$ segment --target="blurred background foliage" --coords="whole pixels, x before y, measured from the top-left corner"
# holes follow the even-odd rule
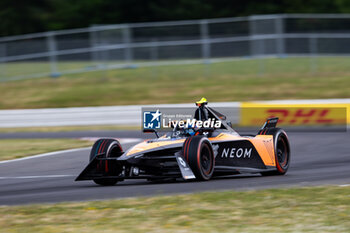
[[[139,22],[160,21],[194,19],[244,16],[258,14],[295,13],[350,13],[350,0],[274,0],[203,0],[175,0],[171,1],[167,0],[37,0],[33,1],[23,0],[0,0],[0,36],[6,36],[46,31],[86,27],[95,24],[113,24]]]

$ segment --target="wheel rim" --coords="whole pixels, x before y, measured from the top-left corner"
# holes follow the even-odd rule
[[[202,145],[201,151],[200,162],[201,166],[201,170],[202,170],[204,174],[209,175],[211,172],[213,164],[211,153],[211,151],[208,145],[206,143]]]
[[[277,149],[277,160],[282,169],[286,169],[288,166],[289,159],[288,156],[288,148],[284,139],[285,138],[281,138],[278,140]]]

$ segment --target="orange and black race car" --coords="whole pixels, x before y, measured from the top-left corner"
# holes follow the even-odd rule
[[[90,163],[75,180],[92,180],[99,185],[113,185],[126,179],[146,179],[150,180],[173,179],[181,178],[185,180],[193,179],[202,180],[208,180],[215,176],[224,176],[245,173],[259,173],[263,175],[284,175],[288,170],[290,158],[290,147],[288,137],[284,130],[275,127],[279,118],[269,118],[256,135],[239,135],[231,126],[224,115],[207,106],[207,100],[203,99],[196,103],[198,107],[195,114],[196,120],[214,119],[222,122],[220,128],[184,128],[174,127],[171,132],[159,137],[157,132],[152,129],[145,129],[144,132],[156,132],[157,138],[144,141],[124,152],[118,140],[106,138],[97,140],[92,148],[90,155]]]

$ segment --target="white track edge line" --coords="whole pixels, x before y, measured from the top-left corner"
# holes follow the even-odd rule
[[[4,164],[7,163],[20,161],[32,159],[37,158],[50,156],[59,154],[64,153],[75,152],[91,148],[92,147],[81,147],[83,148],[79,148],[63,150],[51,152],[35,155],[25,157],[16,159],[12,159],[8,160],[0,161],[0,164]],[[136,137],[135,140],[129,140],[134,138],[127,138],[127,140],[123,143],[128,144],[136,142]],[[141,137],[140,139],[139,137],[139,141],[142,141]],[[119,140],[122,140],[122,138],[119,138]]]
[[[2,179],[30,179],[47,178],[56,178],[69,177],[73,177],[76,175],[40,175],[34,176],[36,175],[32,175],[30,176],[21,176],[5,177],[0,177],[0,181]]]
[[[63,150],[52,152],[46,153],[35,155],[25,157],[21,158],[8,160],[2,161],[0,161],[0,164],[4,164],[5,163],[21,161],[31,159],[37,158],[50,156],[59,154],[64,153],[74,152],[82,150],[92,148],[90,147],[83,147],[81,148],[77,148],[73,149]]]

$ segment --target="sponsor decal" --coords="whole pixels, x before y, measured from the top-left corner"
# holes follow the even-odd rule
[[[193,179],[196,178],[191,170],[182,156],[180,152],[176,152],[178,153],[175,153],[176,158],[179,165],[180,170],[182,175],[185,180],[189,179]]]
[[[251,158],[252,148],[239,148],[233,147],[231,148],[225,148],[223,149],[221,154],[221,158]]]
[[[302,109],[299,108],[295,109],[266,109],[266,113],[272,117],[279,117],[279,123],[284,124],[282,123],[291,124],[296,124],[300,122],[301,123],[305,124],[312,123],[329,124],[334,122],[334,119],[330,118],[329,117],[330,109],[324,109],[320,108],[320,109],[311,108],[307,109]]]
[[[258,126],[263,124],[267,118],[275,117],[279,117],[278,125],[291,126],[322,125],[326,126],[331,125],[346,125],[347,119],[347,111],[346,107],[340,106],[334,105],[336,106],[320,105],[283,105],[263,104],[247,103],[243,103],[241,113],[241,121],[240,125],[245,126]]]
[[[178,157],[179,162],[184,168],[188,167],[186,165],[186,162],[180,157]]]

